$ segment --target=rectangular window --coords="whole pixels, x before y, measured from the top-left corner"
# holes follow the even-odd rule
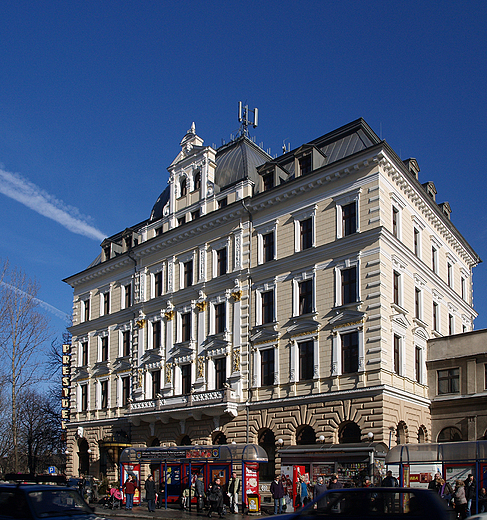
[[[191,218],[193,221],[199,219],[201,214],[199,209],[192,212],[191,213]]]
[[[461,298],[464,300],[466,300],[466,281],[464,277],[461,277]]]
[[[417,288],[415,288],[415,318],[420,319],[422,318],[421,313],[421,290]]]
[[[438,380],[438,394],[459,393],[459,368],[451,368],[453,369],[438,370],[437,374]]]
[[[265,349],[261,351],[261,382],[262,386],[269,386],[274,384],[274,374],[275,368],[274,364],[275,360],[275,356],[274,347],[269,349]]]
[[[420,255],[420,233],[418,229],[414,228],[414,254],[419,257]]]
[[[449,314],[448,317],[448,323],[449,331],[449,335],[453,335],[454,333],[454,319],[453,315]]]
[[[358,332],[354,332],[341,335],[342,351],[342,374],[350,373],[358,372]]]
[[[129,284],[124,287],[124,293],[125,291],[124,298],[124,304],[125,308],[127,308],[131,306],[131,284]]]
[[[357,300],[357,286],[356,271],[356,267],[350,267],[352,268],[342,269],[341,271],[342,293],[342,305],[344,305],[358,301]]]
[[[300,380],[308,380],[313,378],[314,358],[314,340],[309,340],[299,344],[299,376]]]
[[[312,219],[311,217],[300,221],[299,226],[300,224],[300,250],[304,250],[312,247],[313,243],[312,223]]]
[[[215,305],[215,332],[216,334],[225,332],[226,324],[226,307],[225,302]]]
[[[81,343],[81,365],[83,366],[87,366],[88,364],[88,342],[86,341]]]
[[[88,386],[87,384],[83,384],[82,386],[81,384],[81,411],[86,411],[88,408]]]
[[[215,388],[220,389],[224,388],[224,384],[226,381],[226,358],[216,358],[214,364],[215,362]]]
[[[226,274],[227,272],[227,249],[226,247],[221,249],[216,252],[217,260],[217,276],[221,276]]]
[[[182,394],[185,395],[189,394],[191,391],[191,387],[192,383],[191,378],[191,364],[183,364],[185,365],[181,365],[181,368]]]
[[[417,382],[421,384],[421,348],[416,346],[415,351],[415,377]]]
[[[342,236],[347,236],[352,234],[356,232],[357,227],[356,226],[356,202],[353,202],[346,205],[342,206]]]
[[[110,311],[110,294],[109,292],[105,292],[103,296],[103,301],[104,315],[108,315]]]
[[[453,269],[451,264],[449,263],[447,263],[447,283],[449,287],[452,287],[453,283]]]
[[[228,202],[227,201],[227,197],[224,197],[218,201],[218,208],[221,209],[227,206]]]
[[[263,244],[263,254],[264,262],[272,261],[275,257],[275,249],[274,236],[274,232],[270,232],[262,236]]]
[[[101,381],[100,385],[101,393],[101,409],[105,409],[108,408],[108,380],[103,380],[105,381]]]
[[[400,351],[401,337],[397,335],[394,335],[394,346],[393,344],[394,352],[393,354],[394,358],[394,371],[396,374],[400,374]]]
[[[399,230],[399,210],[395,207],[393,205],[392,210],[392,219],[393,235],[398,238]]]
[[[162,233],[162,227],[159,227],[155,228],[155,236],[160,236]]]
[[[127,406],[130,395],[130,377],[126,376],[128,377],[122,377],[122,402],[122,406]]]
[[[400,292],[400,274],[395,271],[393,273],[393,303],[400,306],[401,305]]]
[[[299,159],[299,163],[300,175],[305,175],[310,172],[312,171],[312,158],[311,154],[307,154],[309,155],[304,156]]]
[[[131,355],[130,354],[131,334],[131,330],[128,330],[123,332],[122,337],[122,355],[123,357]]]
[[[189,287],[193,285],[193,260],[188,261],[183,264],[183,268],[184,274],[183,272],[184,280],[184,287]]]
[[[156,398],[157,394],[160,394],[161,384],[161,374],[160,370],[156,370],[151,372],[152,380],[152,399]]]
[[[262,301],[262,324],[270,323],[274,322],[274,290],[263,292],[261,297]]]
[[[271,190],[274,186],[274,174],[273,172],[269,172],[262,175],[263,187],[263,191],[267,191]]]
[[[186,342],[190,341],[191,339],[191,313],[189,312],[181,315],[181,341]]]
[[[162,296],[163,290],[163,282],[162,271],[161,271],[154,274],[154,293],[155,297],[159,297]]]
[[[107,361],[108,359],[108,336],[106,336],[101,338],[101,361]]]
[[[159,321],[154,321],[152,324],[152,348],[155,349],[160,349],[161,347],[161,322]]]
[[[432,255],[431,259],[432,263],[432,268],[433,272],[437,273],[437,250],[433,245],[432,248]]]
[[[181,226],[185,224],[186,220],[186,216],[183,216],[177,219],[178,225],[179,226]]]
[[[299,283],[299,315],[309,314],[313,312],[313,281],[311,278],[310,280],[306,280]]]
[[[439,331],[439,308],[437,303],[435,302],[433,302],[433,330],[438,331]]]
[[[83,303],[84,309],[84,321],[89,321],[90,319],[90,301],[88,298],[86,301],[85,299]]]

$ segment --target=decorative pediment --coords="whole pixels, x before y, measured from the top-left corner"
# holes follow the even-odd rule
[[[418,337],[425,341],[426,341],[429,339],[429,335],[425,327],[420,326],[416,326],[418,327],[413,328],[413,334]]]
[[[151,350],[147,350],[141,358],[141,364],[144,365],[149,365],[161,362],[162,360],[162,356],[159,350],[157,349],[149,349]]]
[[[408,329],[411,325],[411,324],[403,313],[399,313],[391,316],[391,321],[396,324],[405,329]]]
[[[126,358],[117,358],[114,363],[112,372],[115,373],[124,372],[130,370],[131,370],[131,364],[128,357]]]
[[[253,344],[265,343],[278,341],[279,337],[279,333],[273,329],[262,327],[256,327],[252,330],[250,338]]]
[[[190,342],[185,342],[183,343],[177,343],[174,345],[170,351],[170,355],[172,358],[179,357],[185,357],[189,355],[192,355],[195,350],[193,344]]]
[[[212,335],[207,337],[207,339],[203,342],[202,346],[206,351],[208,356],[212,357],[223,354],[228,354],[230,347],[230,342],[226,340],[219,335]]]
[[[336,311],[336,315],[330,319],[329,324],[334,328],[340,328],[355,325],[359,325],[363,323],[365,317],[365,313],[351,309],[341,309],[343,310]]]
[[[287,328],[287,333],[293,336],[297,336],[302,334],[316,332],[320,328],[320,323],[312,319],[306,319],[302,320],[298,319],[293,319],[290,324]]]
[[[93,368],[93,372],[92,372],[94,376],[100,376],[109,374],[108,361],[102,361],[104,362],[99,362],[95,364]]]
[[[78,381],[86,379],[90,378],[89,377],[89,375],[88,370],[82,367],[77,367],[74,369],[74,373],[71,377],[71,381]]]

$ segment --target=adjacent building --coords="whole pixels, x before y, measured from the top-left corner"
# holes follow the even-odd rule
[[[434,182],[420,182],[417,160],[402,161],[386,142],[380,139],[362,118],[277,157],[271,157],[248,137],[245,127],[237,138],[217,149],[204,145],[193,125],[180,143],[180,150],[169,169],[169,180],[146,219],[103,241],[100,256],[85,270],[66,279],[74,289],[71,367],[70,419],[67,425],[68,473],[99,472],[114,476],[120,450],[127,445],[142,446],[254,442],[265,447],[271,463],[261,471],[261,479],[270,476],[279,462],[279,447],[293,445],[357,443],[371,438],[389,444],[437,440],[431,424],[427,368],[427,340],[472,331],[476,314],[472,305],[472,268],[481,260],[452,223],[449,202],[437,203]]]

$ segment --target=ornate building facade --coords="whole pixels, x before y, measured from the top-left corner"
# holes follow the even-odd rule
[[[181,150],[169,168],[169,180],[147,220],[103,241],[100,257],[85,270],[64,280],[74,289],[71,364],[70,419],[67,425],[68,472],[116,474],[116,462],[123,446],[236,443],[249,442],[263,444],[269,456],[271,473],[281,445],[360,442],[372,433],[377,441],[400,443],[432,441],[426,363],[427,339],[472,330],[476,314],[472,305],[472,268],[481,260],[450,220],[451,208],[447,202],[437,204],[434,183],[421,183],[416,159],[402,161],[385,141],[381,141],[364,120],[360,119],[273,159],[244,134],[218,149],[203,145],[193,125],[180,143]]]

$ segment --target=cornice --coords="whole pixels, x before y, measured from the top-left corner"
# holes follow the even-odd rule
[[[129,257],[127,253],[124,254],[109,260],[86,270],[78,274],[65,279],[64,281],[74,288],[79,285],[88,282],[126,266],[133,264],[133,260]]]

